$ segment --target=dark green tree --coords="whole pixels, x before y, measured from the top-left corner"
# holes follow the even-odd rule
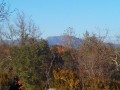
[[[45,74],[47,64],[50,60],[50,52],[49,47],[46,41],[41,39],[41,40],[33,44],[30,44],[21,46],[17,46],[13,47],[12,53],[12,57],[14,69],[16,72],[16,74],[24,80],[25,84],[29,84],[26,86],[33,86],[33,88],[37,86],[40,86],[42,88],[44,85],[45,79],[46,81]]]

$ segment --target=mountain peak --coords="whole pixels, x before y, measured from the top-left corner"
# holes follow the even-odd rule
[[[64,39],[64,36],[52,36],[47,38],[48,43],[50,46],[59,45],[64,45],[63,40],[64,42],[65,37]],[[76,37],[73,37],[74,41],[75,47],[77,47],[83,43],[83,40]],[[69,42],[67,39],[66,42]]]

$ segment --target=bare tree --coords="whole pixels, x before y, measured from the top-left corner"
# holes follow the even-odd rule
[[[0,2],[0,22],[6,19],[7,19],[10,14],[10,11],[8,6],[7,8],[5,1],[3,0]]]
[[[18,13],[17,18],[16,27],[17,29],[16,30],[17,36],[20,40],[20,44],[24,44],[29,41],[34,41],[35,39],[39,39],[41,35],[41,33],[39,31],[39,27],[34,24],[32,20],[33,19],[28,20],[25,18],[25,14],[23,13]]]
[[[18,12],[17,17],[15,24],[12,24],[8,22],[5,28],[9,29],[7,31],[7,32],[1,29],[3,28],[1,26],[0,35],[1,41],[8,40],[12,43],[9,44],[15,44],[16,41],[16,44],[24,45],[29,43],[33,43],[37,40],[40,39],[41,35],[41,33],[38,26],[36,25],[35,24],[32,19],[28,18],[26,18],[24,13],[22,12],[23,13],[19,13]]]
[[[84,75],[83,73],[83,76],[88,77],[106,77],[108,74],[110,62],[112,61],[111,57],[112,57],[114,49],[111,46],[104,43],[100,37],[100,39],[95,36],[96,35],[90,36],[87,32],[85,38],[83,45],[80,47],[78,56],[79,58],[79,64],[81,69],[79,69],[85,73]]]
[[[75,33],[73,29],[74,28],[69,27],[65,32],[64,34],[63,32],[63,35],[62,42],[64,46],[70,48],[74,48],[75,43],[74,45],[75,40],[74,37],[75,37]]]
[[[80,43],[81,42],[76,42],[76,35],[73,28],[69,27],[63,35],[62,41],[63,45],[66,49],[66,50],[69,54],[70,60],[69,59],[70,65],[69,67],[73,70],[77,70],[78,68],[78,64],[77,55],[76,44]]]

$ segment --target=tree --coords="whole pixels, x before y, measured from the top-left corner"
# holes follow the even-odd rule
[[[73,29],[74,28],[69,27],[65,32],[64,34],[63,32],[63,35],[62,42],[65,47],[71,48],[75,48],[75,43],[74,45],[75,41],[75,38],[74,40],[75,34],[75,33]]]
[[[77,70],[78,67],[77,54],[76,46],[78,45],[75,45],[81,42],[77,42],[76,44],[75,39],[75,33],[73,29],[74,28],[69,27],[63,35],[63,40],[62,41],[63,45],[66,49],[64,54],[63,55],[63,61],[64,59],[66,66],[68,63],[69,67],[67,65],[66,67],[70,69]]]
[[[5,2],[3,1],[5,0],[2,0],[0,3],[0,22],[6,19],[7,19],[10,14],[9,8],[7,7]]]
[[[92,82],[90,81],[88,80],[94,80],[93,82],[96,82],[98,80],[100,82],[104,82],[109,80],[110,79],[110,75],[111,71],[110,69],[112,61],[112,59],[114,55],[114,49],[111,45],[104,43],[102,39],[97,37],[94,34],[90,36],[91,35],[87,32],[86,31],[84,42],[80,47],[78,53],[79,70],[79,73],[80,77],[82,80],[84,84],[83,83],[84,88],[88,88],[86,87],[89,86],[92,88],[96,89],[99,87],[95,86],[99,84],[97,83],[92,85]],[[88,83],[85,87],[86,82],[88,82]]]
[[[22,78],[24,82],[26,85],[26,87],[33,87],[34,90],[34,87],[38,87],[42,89],[43,89],[45,83],[46,77],[45,79],[45,74],[47,63],[48,63],[50,59],[49,56],[50,56],[49,53],[50,55],[49,51],[50,53],[49,48],[47,42],[45,40],[41,40],[35,44],[30,44],[23,46],[18,47],[18,46],[13,47],[12,54],[12,58],[14,67],[14,71],[15,70],[17,75]]]
[[[80,47],[79,52],[79,61],[80,67],[85,68],[86,71],[85,72],[89,75],[85,75],[89,77],[90,75],[90,77],[94,76],[92,77],[97,76],[101,76],[102,74],[102,76],[106,73],[108,73],[109,65],[111,61],[110,62],[111,58],[111,57],[113,53],[112,50],[113,52],[113,47],[112,49],[109,45],[105,45],[105,43],[95,36],[96,35],[90,36],[87,32],[85,35],[85,39],[83,45]],[[84,66],[81,66],[82,65]]]
[[[12,68],[12,72],[14,72],[14,75],[18,75],[23,81],[26,86],[26,88],[33,88],[36,86],[38,87],[40,84],[42,89],[43,88],[45,79],[45,74],[46,66],[47,66],[46,64],[49,60],[49,47],[47,41],[40,39],[41,33],[39,33],[39,28],[33,23],[32,19],[29,19],[29,20],[25,17],[24,13],[18,13],[17,17],[16,22],[15,24],[8,23],[8,30],[6,33],[5,31],[1,32],[3,42],[4,42],[3,45],[6,45],[5,50],[8,51],[5,57],[3,57],[7,60],[3,61],[2,59],[2,65],[0,65],[0,68],[5,64],[7,66],[6,71],[9,71],[10,68]],[[6,50],[7,48],[8,45],[9,50]],[[10,43],[6,42],[5,41],[10,41]],[[9,56],[11,58],[6,58]],[[2,52],[4,51],[0,51]],[[3,54],[5,53],[1,53]]]
[[[0,29],[1,38],[0,38],[3,43],[6,43],[5,40],[12,41],[9,43],[6,44],[18,45],[18,44],[22,46],[23,45],[25,45],[29,43],[33,43],[37,41],[34,41],[40,39],[41,33],[38,26],[34,23],[34,21],[30,18],[25,17],[25,15],[22,11],[21,13],[18,13],[17,16],[16,20],[14,24],[8,23],[6,26],[7,30],[8,29],[7,31],[1,30]]]

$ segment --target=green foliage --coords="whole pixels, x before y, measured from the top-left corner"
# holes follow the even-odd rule
[[[73,67],[72,59],[70,55],[70,53],[67,49],[67,52],[66,50],[62,56],[64,61],[64,68],[68,69],[72,69]]]
[[[84,90],[119,90],[120,88],[120,50],[119,48],[115,49],[110,45],[106,44],[101,40],[103,39],[98,38],[94,35],[90,36],[88,32],[86,32],[85,37],[84,43],[79,47],[77,48],[72,47],[56,46],[49,47],[47,41],[43,40],[44,39],[38,40],[35,38],[31,37],[27,37],[26,41],[22,44],[14,45],[13,46],[7,45],[1,45],[0,48],[0,69],[3,74],[0,74],[0,85],[3,85],[2,90],[3,90],[9,86],[12,80],[14,75],[18,75],[22,81],[23,83],[23,87],[25,87],[25,90],[44,90],[47,85],[58,90],[79,90],[77,89]],[[50,81],[47,84],[46,81]],[[52,60],[53,62],[51,65]],[[54,61],[53,60],[54,57]]]
[[[17,75],[22,78],[22,79],[26,85],[26,87],[30,85],[33,86],[31,85],[35,86],[33,87],[43,85],[43,81],[45,81],[45,74],[46,66],[50,59],[49,56],[50,53],[48,52],[50,52],[49,49],[47,42],[44,40],[40,40],[40,41],[34,44],[30,44],[21,46],[14,46],[12,50],[12,58],[14,67],[14,71],[15,70]]]

